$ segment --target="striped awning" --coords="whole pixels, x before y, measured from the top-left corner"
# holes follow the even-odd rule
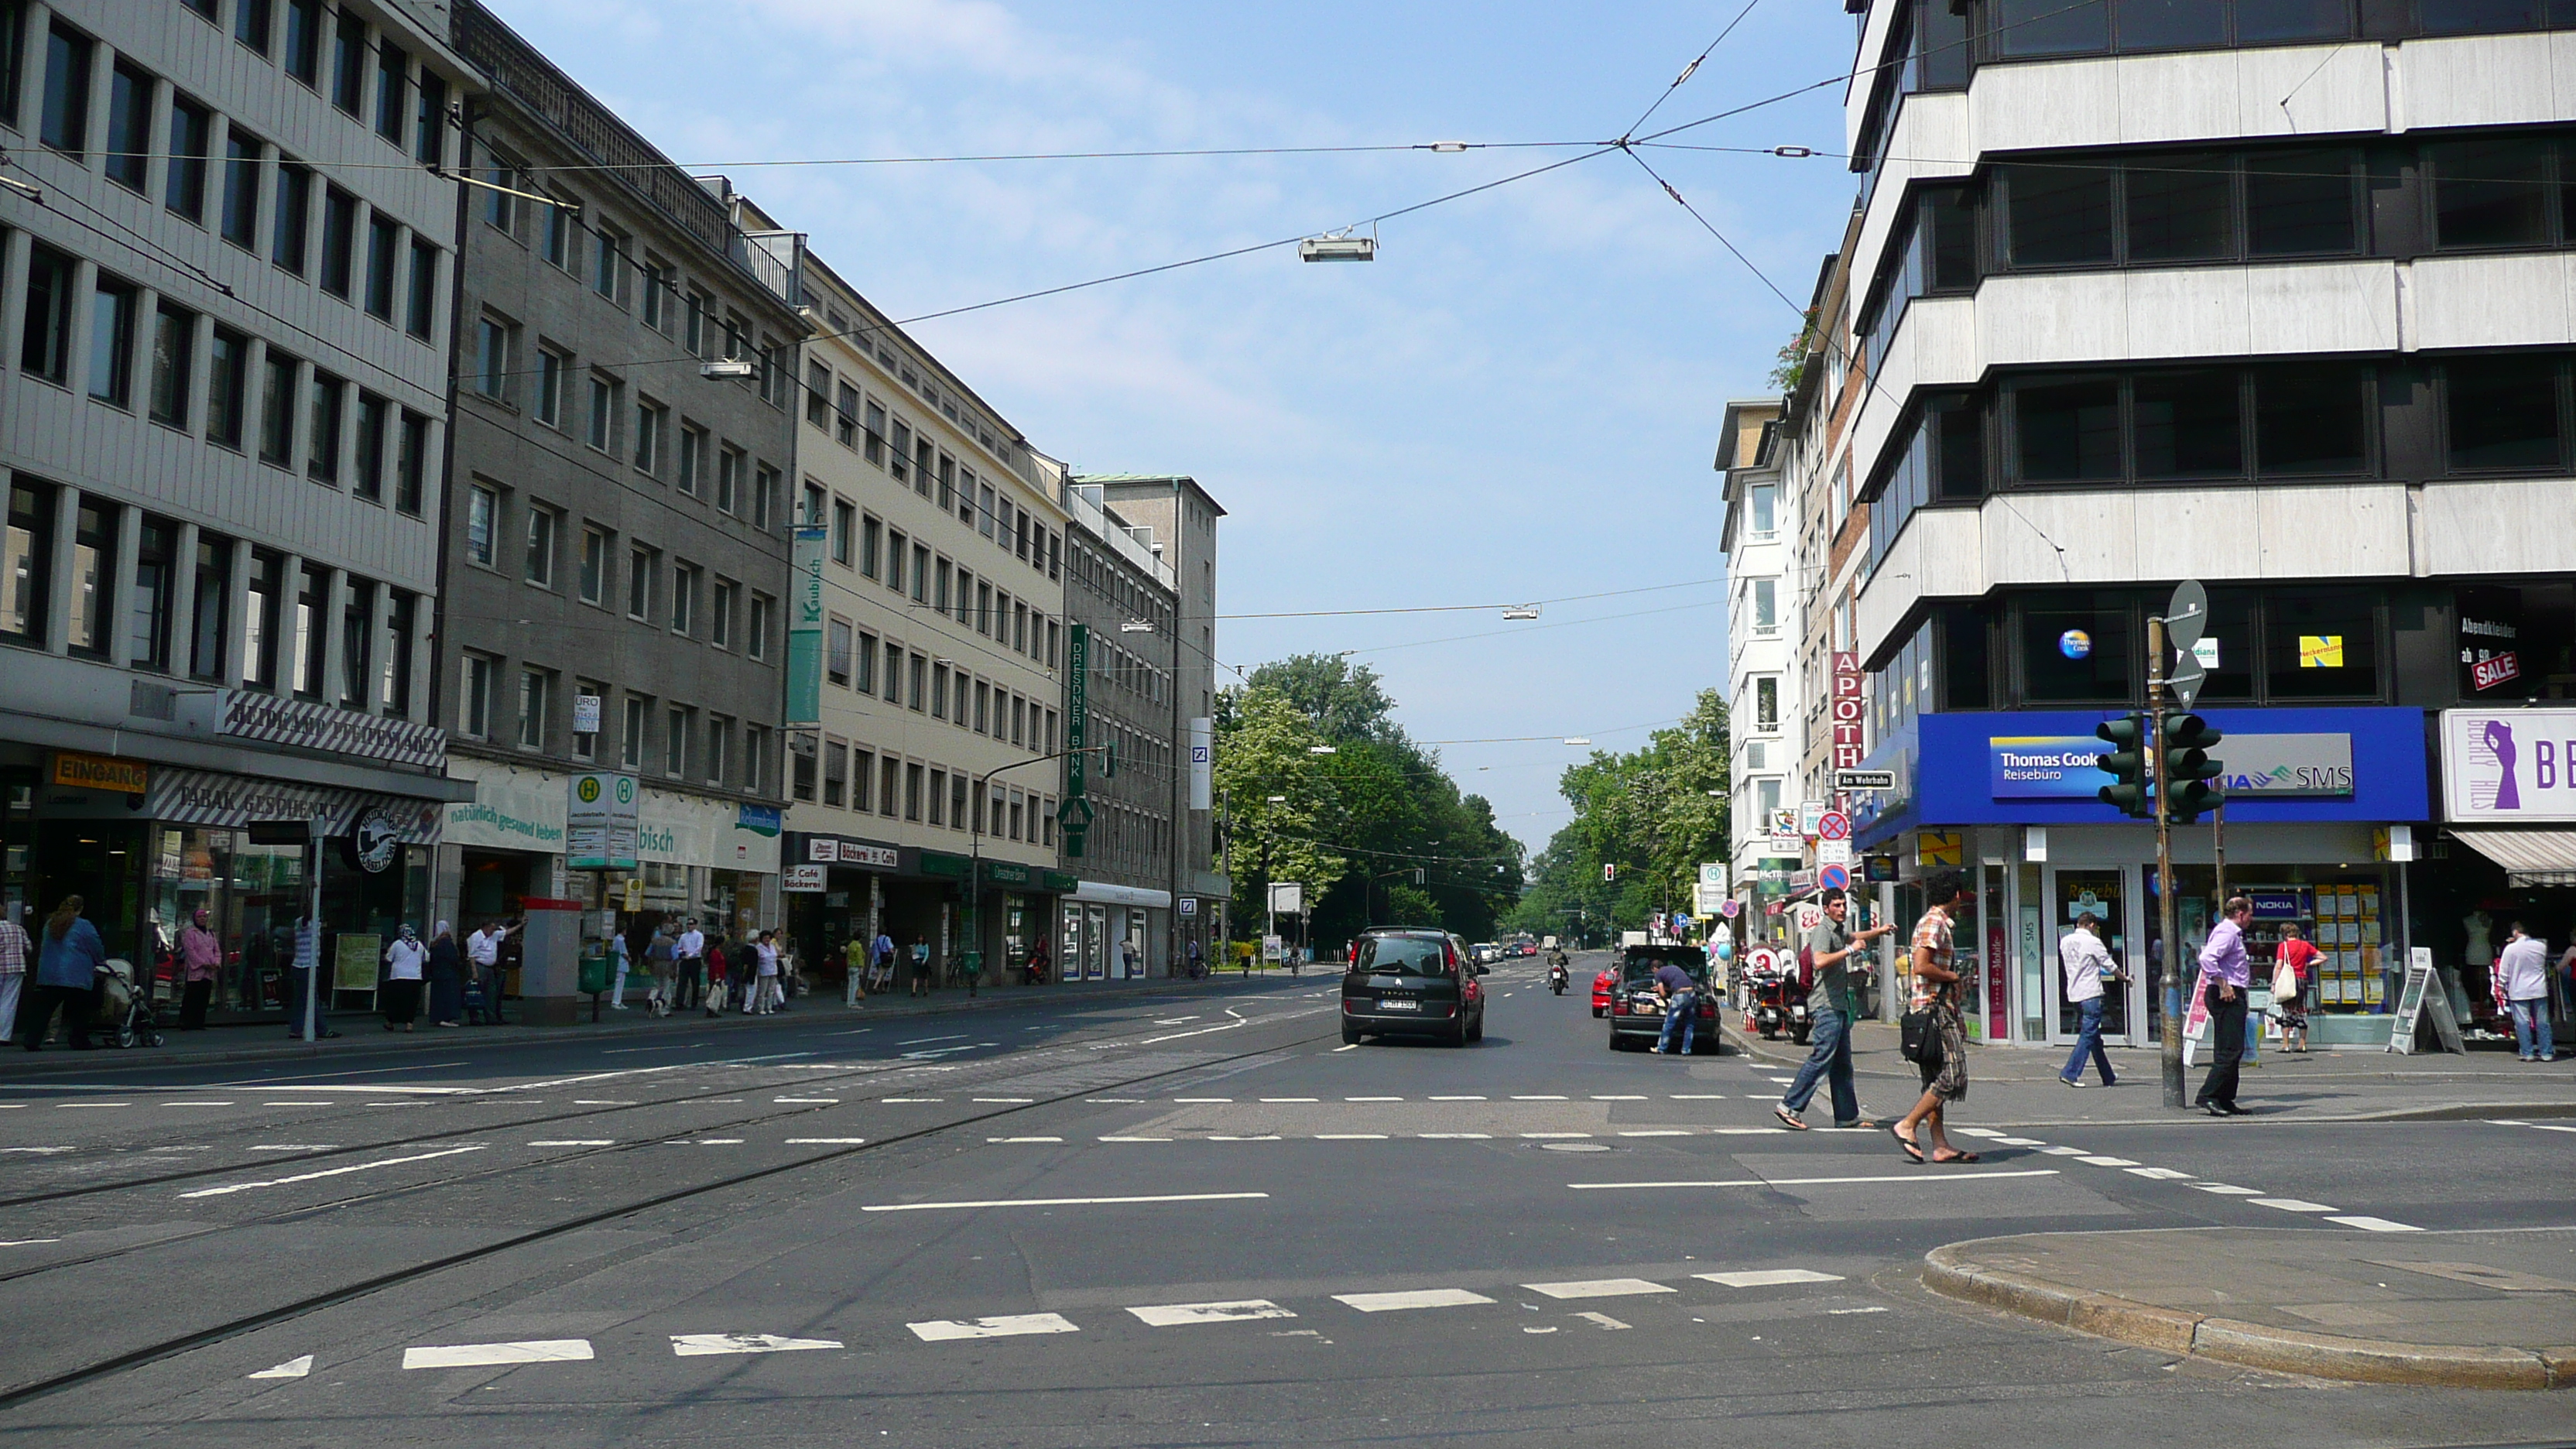
[[[2488,830],[2453,830],[2450,835],[2506,869],[2511,884],[2517,886],[2576,885],[2576,831]]]

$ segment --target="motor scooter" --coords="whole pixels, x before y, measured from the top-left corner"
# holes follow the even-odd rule
[[[1570,985],[1570,975],[1565,964],[1561,962],[1550,964],[1548,980],[1551,993],[1559,995],[1563,995]]]

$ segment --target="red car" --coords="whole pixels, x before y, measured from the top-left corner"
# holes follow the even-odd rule
[[[1619,983],[1620,973],[1615,961],[1596,975],[1591,986],[1591,1014],[1597,1018],[1605,1017],[1610,1011],[1613,993]]]

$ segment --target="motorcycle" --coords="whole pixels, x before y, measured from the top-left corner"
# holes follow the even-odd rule
[[[1794,973],[1775,968],[1756,966],[1747,970],[1747,1005],[1744,1012],[1763,1039],[1775,1039],[1794,1030],[1804,1039],[1805,1004],[1797,993]]]
[[[1570,986],[1570,975],[1566,966],[1562,962],[1550,965],[1548,979],[1551,992],[1561,996]]]

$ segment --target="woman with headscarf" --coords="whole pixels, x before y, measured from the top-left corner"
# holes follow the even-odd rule
[[[180,1024],[182,1030],[205,1030],[209,1005],[223,958],[221,939],[211,930],[209,909],[201,907],[194,911],[189,924],[179,934],[178,949],[184,980]]]
[[[383,953],[388,972],[382,994],[386,1030],[412,1031],[414,1020],[419,1010],[428,949],[419,941],[414,926],[403,924],[395,941]]]
[[[430,984],[430,1014],[434,1025],[445,1027],[460,1026],[463,1014],[463,958],[448,922],[438,921],[427,952],[427,978]]]
[[[40,955],[32,1000],[23,1029],[25,1050],[40,1050],[58,1006],[63,1012],[69,1045],[76,1050],[91,1050],[95,1044],[89,1039],[90,1005],[98,973],[106,969],[105,949],[95,926],[82,917],[84,897],[70,894],[47,921],[41,934]]]

